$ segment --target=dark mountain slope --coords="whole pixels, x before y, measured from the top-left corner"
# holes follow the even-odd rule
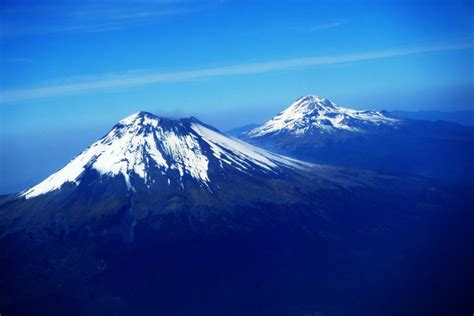
[[[80,154],[68,165],[35,187],[3,200],[0,209],[0,310],[7,314],[30,315],[157,315],[304,315],[311,314],[336,315],[429,315],[470,312],[472,250],[472,200],[468,191],[421,178],[385,175],[367,171],[312,165],[273,154],[227,137],[195,119],[165,120],[144,112],[121,121],[103,138]]]
[[[464,111],[454,111],[450,112],[438,111],[390,111],[391,114],[398,117],[409,119],[421,120],[436,121],[445,121],[457,123],[463,125],[470,126],[474,126],[474,111],[466,110]]]
[[[413,174],[467,184],[474,173],[471,161],[474,156],[474,129],[453,123],[410,120],[393,117],[383,112],[367,111],[359,111],[340,107],[327,100],[313,96],[307,96],[299,99],[286,110],[260,127],[249,132],[242,137],[246,141],[286,155],[311,162],[367,169],[402,174]]]

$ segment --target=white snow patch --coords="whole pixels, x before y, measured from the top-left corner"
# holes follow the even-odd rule
[[[355,132],[359,132],[363,130],[359,126],[372,124],[377,125],[387,124],[391,125],[396,124],[399,120],[385,116],[380,111],[368,110],[357,110],[341,107],[326,99],[316,96],[312,95],[300,98],[279,114],[259,127],[252,130],[248,133],[248,137],[260,137],[269,134],[276,134],[282,132],[287,132],[294,135],[302,135],[312,128],[315,128],[321,132],[332,132],[338,130],[345,130]]]
[[[192,124],[192,128],[201,136],[204,141],[208,143],[211,148],[213,155],[221,161],[229,165],[236,164],[244,169],[248,169],[252,163],[269,171],[278,169],[282,166],[296,168],[300,168],[311,165],[294,159],[274,154],[246,143],[240,140],[226,136],[218,132],[212,130],[200,124]]]
[[[128,189],[134,190],[131,182],[133,177],[140,177],[147,186],[155,182],[150,173],[151,168],[158,168],[157,172],[153,173],[167,178],[168,185],[170,185],[170,171],[177,171],[180,177],[177,181],[183,185],[182,177],[190,176],[201,184],[207,186],[210,181],[208,171],[210,158],[204,152],[207,148],[202,148],[203,144],[207,143],[212,151],[212,156],[219,160],[218,167],[222,169],[226,165],[243,172],[253,169],[258,168],[265,172],[277,172],[283,167],[300,168],[309,165],[299,161],[273,154],[235,139],[226,136],[197,123],[184,123],[178,120],[174,123],[170,120],[165,121],[149,113],[139,112],[120,121],[108,134],[81,153],[63,168],[37,185],[25,191],[20,195],[28,199],[59,189],[66,183],[80,184],[81,175],[87,170],[94,170],[103,176],[123,176]]]

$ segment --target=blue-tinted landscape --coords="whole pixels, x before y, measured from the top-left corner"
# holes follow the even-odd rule
[[[197,1],[191,0],[77,1],[1,1],[0,6],[0,315],[467,315],[473,314],[474,174],[473,3],[468,1]]]

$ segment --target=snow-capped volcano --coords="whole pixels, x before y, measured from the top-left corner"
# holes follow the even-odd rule
[[[65,183],[71,183],[79,185],[86,172],[96,171],[101,177],[105,176],[112,177],[119,176],[123,178],[129,190],[135,190],[132,178],[142,182],[149,187],[156,182],[178,183],[182,185],[184,178],[192,179],[201,185],[206,186],[212,181],[210,171],[228,172],[233,171],[244,173],[256,172],[277,174],[288,168],[302,168],[304,163],[288,158],[273,154],[222,134],[217,130],[205,124],[194,118],[188,118],[175,120],[159,117],[147,112],[139,112],[122,120],[112,128],[110,132],[73,159],[69,164],[37,185],[25,191],[21,195],[27,199],[60,189]]]
[[[470,153],[472,139],[472,131],[465,127],[445,122],[432,122],[399,118],[384,111],[364,110],[357,110],[339,106],[328,100],[317,96],[310,95],[301,97],[279,114],[262,125],[240,134],[240,138],[250,143],[276,153],[314,163],[408,174],[409,173],[429,177],[443,178],[458,181],[466,176],[466,170],[470,170],[467,157],[473,157]]]
[[[276,116],[262,125],[248,132],[247,136],[252,138],[281,133],[287,133],[293,135],[302,135],[309,132],[326,133],[341,130],[355,132],[363,131],[366,127],[375,125],[377,126],[386,124],[395,125],[399,120],[387,116],[383,112],[371,110],[357,110],[341,107],[326,99],[313,95],[307,95],[299,98],[286,109]]]
[[[440,275],[438,267],[426,275],[426,264],[419,265],[420,252],[429,260],[440,256],[439,247],[432,250],[428,232],[438,232],[442,223],[443,240],[433,239],[451,261],[441,262],[442,266],[457,267],[469,247],[459,247],[460,241],[471,241],[472,201],[465,197],[469,192],[453,195],[455,190],[425,178],[381,174],[364,170],[310,165],[269,153],[228,137],[193,118],[172,120],[141,112],[119,122],[108,134],[88,148],[55,174],[21,195],[0,196],[0,309],[28,315],[40,310],[56,315],[82,315],[89,311],[117,315],[142,314],[219,315],[234,311],[233,315],[260,315],[265,311],[275,314],[315,313],[313,307],[327,306],[327,312],[360,310],[365,305],[372,305],[380,290],[380,280],[401,280],[398,265],[421,268],[406,276],[407,282],[420,276],[434,276],[421,280],[429,294],[434,280],[439,283]],[[445,275],[447,285],[464,289],[462,273]],[[303,137],[287,137],[287,144],[307,150],[310,143],[302,144]],[[355,160],[349,151],[337,151],[327,159],[333,161],[339,157]],[[364,157],[381,144],[362,143],[361,150]],[[361,278],[360,269],[353,269],[352,262],[366,271],[377,271],[373,278]],[[351,139],[340,147],[346,149],[361,144],[358,139]],[[341,308],[340,297],[356,303]],[[413,245],[425,245],[431,250],[413,251]],[[381,314],[379,307],[362,314]],[[366,284],[374,285],[368,297]],[[464,268],[470,273],[471,265],[462,263]],[[465,292],[455,292],[454,297],[461,297]],[[327,304],[328,300],[337,305],[336,309]],[[444,236],[454,236],[451,244]],[[260,306],[262,296],[268,304]],[[314,157],[326,157],[315,151]],[[295,293],[306,300],[295,299]],[[291,298],[282,303],[281,297]],[[423,157],[426,165],[431,159]],[[393,304],[396,311],[400,304]]]

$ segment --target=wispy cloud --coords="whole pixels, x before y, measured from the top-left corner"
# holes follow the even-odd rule
[[[317,32],[329,29],[336,28],[340,27],[347,24],[347,21],[343,20],[333,20],[331,21],[326,21],[328,22],[318,24],[300,25],[287,26],[288,29],[298,32],[303,32],[308,33]]]
[[[32,59],[19,57],[17,58],[6,58],[0,59],[0,63],[32,63],[33,61]]]
[[[312,32],[328,29],[335,28],[343,25],[347,23],[344,21],[334,21],[332,22],[331,22],[323,24],[311,26],[307,28],[307,31]]]
[[[94,1],[60,2],[48,5],[31,3],[21,3],[0,8],[0,19],[2,19],[2,28],[0,32],[1,37],[37,34],[75,32],[100,32],[118,30],[129,27],[148,25],[156,22],[165,17],[181,15],[197,11],[208,6],[211,0],[199,2],[188,0],[175,1],[171,0],[140,1],[119,2],[111,8],[109,1]]]
[[[255,74],[322,65],[330,65],[373,60],[442,51],[453,51],[473,48],[474,44],[471,40],[461,43],[382,50],[339,55],[306,57],[290,59],[277,60],[254,63],[247,63],[229,66],[186,71],[181,71],[162,73],[152,73],[134,72],[126,74],[121,74],[92,77],[88,76],[86,80],[71,81],[69,78],[66,82],[51,85],[24,89],[1,91],[0,96],[0,102],[5,103],[33,99],[103,91],[108,91],[119,88],[127,88],[160,83],[166,83],[188,81],[204,78]]]

